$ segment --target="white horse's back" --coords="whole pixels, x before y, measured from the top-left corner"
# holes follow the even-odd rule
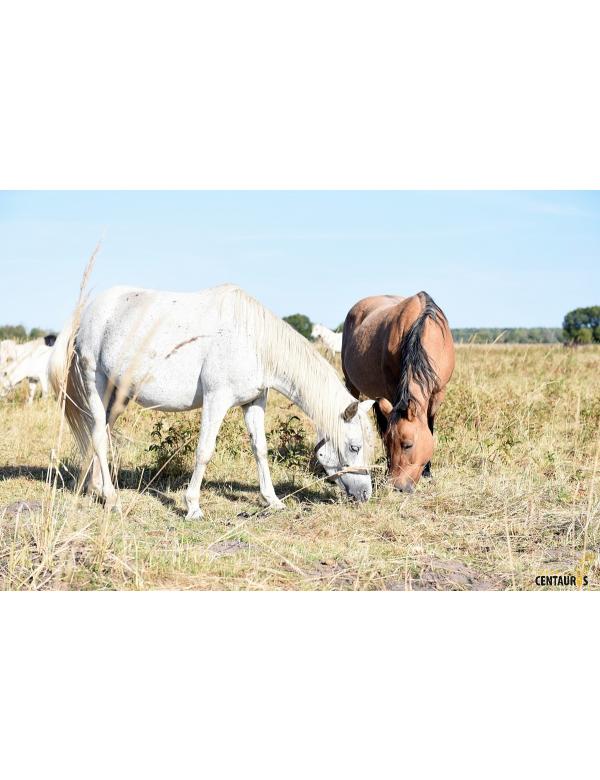
[[[236,297],[245,294],[234,285],[224,285],[192,293],[170,292],[121,287],[108,290],[89,304],[83,312],[77,338],[78,350],[87,363],[100,371],[117,385],[126,384],[125,392],[143,406],[169,411],[201,407],[205,390],[220,376],[230,376],[235,403],[243,403],[258,395],[260,384],[255,350],[249,350],[242,332],[242,323],[235,318]],[[247,387],[250,376],[255,378],[251,387]]]
[[[342,345],[342,340],[343,334],[335,332],[321,324],[314,324],[311,336],[315,339],[321,339],[326,347],[335,354],[341,353]]]

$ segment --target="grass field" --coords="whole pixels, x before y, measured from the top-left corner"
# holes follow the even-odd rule
[[[288,508],[277,513],[260,509],[257,477],[240,411],[232,410],[227,417],[200,496],[205,516],[201,521],[186,521],[182,495],[193,461],[186,453],[180,469],[174,460],[157,476],[157,455],[170,451],[167,442],[158,453],[148,449],[160,439],[150,434],[159,418],[168,429],[176,422],[180,437],[201,415],[165,415],[132,407],[119,421],[113,444],[118,454],[122,513],[108,513],[93,499],[75,494],[68,474],[77,468],[70,434],[65,434],[61,457],[65,464],[55,495],[45,480],[60,421],[56,403],[50,399],[26,408],[22,389],[0,404],[0,589],[186,589],[407,590],[536,589],[536,575],[587,574],[587,589],[600,589],[600,500],[597,492],[600,418],[600,348],[567,349],[560,346],[465,346],[457,348],[457,368],[437,422],[437,447],[432,466],[433,479],[421,481],[414,495],[395,494],[385,484],[381,451],[374,475],[374,497],[365,505],[352,505],[310,468],[310,450],[315,440],[310,422],[282,396],[271,393],[267,421],[275,461],[272,466],[273,482]],[[19,512],[18,501],[29,503]]]

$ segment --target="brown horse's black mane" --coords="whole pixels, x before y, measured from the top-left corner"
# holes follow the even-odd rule
[[[399,419],[407,418],[411,403],[414,407],[419,404],[412,394],[410,388],[411,382],[415,382],[426,397],[436,391],[438,383],[438,377],[422,344],[422,334],[426,322],[429,318],[441,327],[446,321],[446,317],[427,292],[421,291],[418,295],[423,305],[422,311],[410,327],[404,334],[399,348],[400,356],[400,363],[399,367],[400,381],[393,402],[393,409],[388,420],[375,405],[378,429],[382,435],[387,430],[388,424],[392,424]]]

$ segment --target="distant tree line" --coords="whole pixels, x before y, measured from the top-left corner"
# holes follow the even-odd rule
[[[47,335],[48,331],[38,328],[33,328],[28,332],[23,325],[11,326],[13,325],[0,326],[0,340],[10,339],[19,342],[35,339]]]
[[[551,344],[555,343],[578,344],[600,343],[600,306],[574,309],[565,316],[562,328],[452,328],[453,339],[458,343],[528,343],[532,344],[539,343]],[[35,327],[28,332],[23,325],[0,325],[0,340],[11,339],[20,342],[35,339],[47,335],[47,330]],[[312,340],[312,331],[313,323],[307,315],[297,313],[282,318],[307,339]],[[342,332],[344,322],[335,327],[335,332]]]
[[[539,328],[462,328],[452,329],[453,337],[457,343],[491,343],[495,342],[502,343],[561,343],[563,339],[563,328]],[[298,313],[282,318],[287,322],[310,341],[313,324],[307,315]],[[343,331],[343,323],[340,323],[334,331],[339,332]]]
[[[513,343],[528,344],[542,343],[549,344],[563,342],[563,328],[550,328],[536,327],[534,328],[452,328],[452,334],[456,343]]]

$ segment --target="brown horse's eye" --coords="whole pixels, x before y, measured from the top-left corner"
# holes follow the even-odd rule
[[[401,445],[403,450],[408,450],[412,448],[413,447],[413,443],[411,442],[405,442]]]

